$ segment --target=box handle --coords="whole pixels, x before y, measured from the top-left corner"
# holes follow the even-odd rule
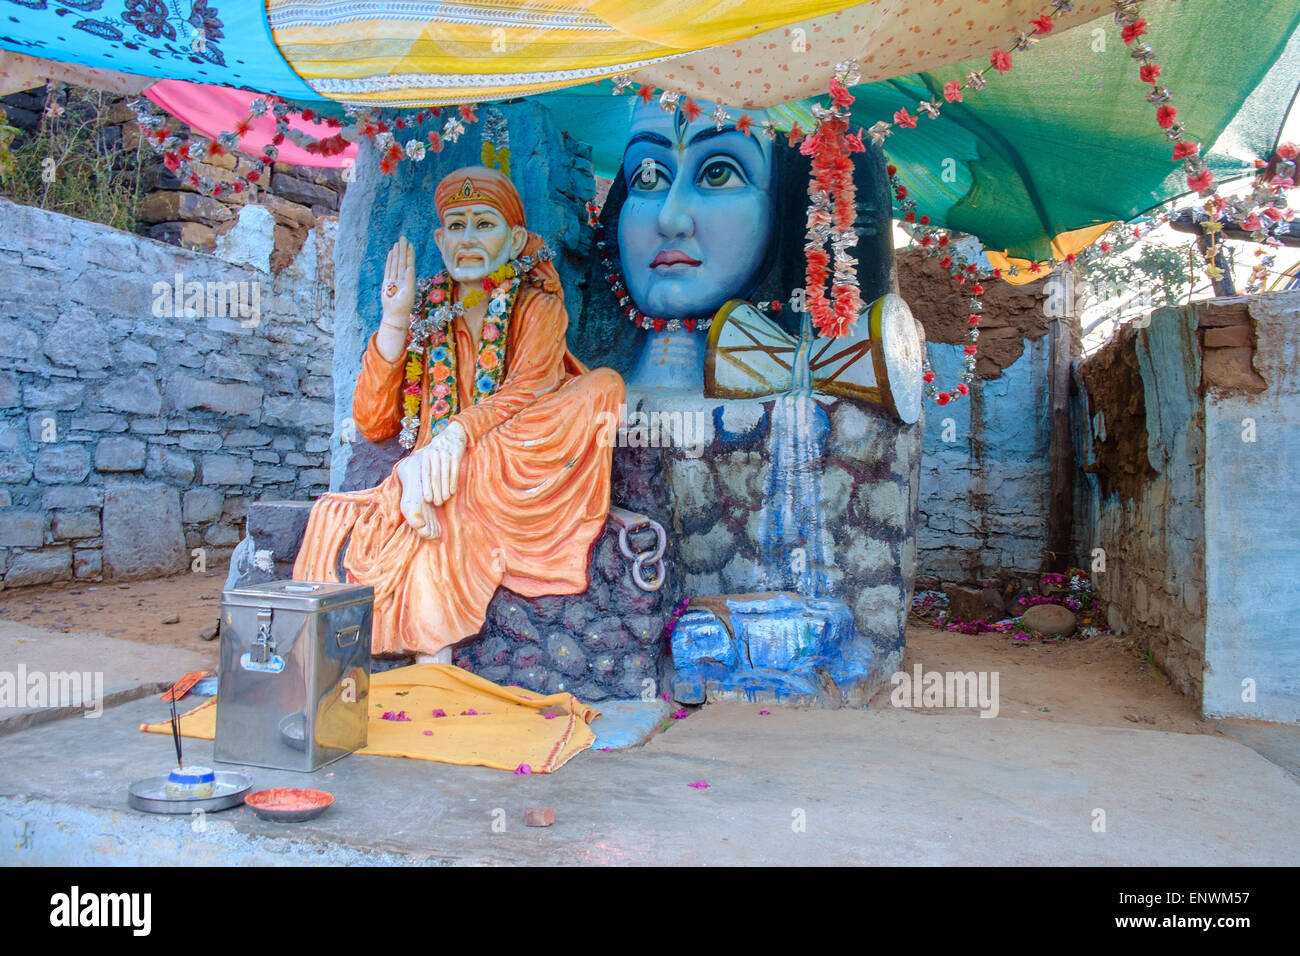
[[[358,642],[361,628],[359,624],[357,624],[336,632],[336,641],[339,647],[343,648],[354,645]]]

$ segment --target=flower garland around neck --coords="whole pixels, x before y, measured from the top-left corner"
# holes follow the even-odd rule
[[[613,258],[615,244],[607,241],[603,227],[593,221],[595,239],[606,281],[624,314],[639,328],[649,331],[674,331],[684,328],[691,332],[708,330],[712,323],[712,318],[692,319],[669,319],[657,318],[644,314],[632,303],[631,295],[624,282],[621,272]]]
[[[475,364],[471,404],[475,404],[496,391],[504,377],[506,349],[510,318],[524,277],[538,264],[554,257],[550,249],[544,245],[533,255],[513,260],[483,279],[481,289],[473,289],[459,302],[452,302],[454,282],[446,271],[419,281],[406,359],[402,425],[398,442],[408,450],[413,448],[419,432],[424,375],[427,367],[429,386],[430,435],[439,435],[459,409],[458,364],[451,322],[487,298],[488,306],[481,331]]]

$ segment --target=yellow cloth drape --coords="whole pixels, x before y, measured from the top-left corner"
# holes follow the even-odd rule
[[[379,18],[371,5],[267,0],[266,8],[274,42],[291,67],[320,95],[346,103],[414,107],[505,99],[562,89],[628,72],[642,83],[741,108],[767,107],[822,94],[834,63],[858,57],[866,83],[987,56],[995,37],[1005,42],[1042,12],[1043,0],[1001,0],[997,3],[956,0],[459,0],[453,5],[415,4],[385,8]],[[1111,12],[1111,0],[1082,0],[1055,21],[1061,30]]]
[[[1002,270],[1002,280],[1016,286],[1024,285],[1043,279],[1053,273],[1052,261],[1038,262],[1039,270],[1033,273],[1029,268],[1034,264],[1031,260],[1009,257],[1003,253],[986,250],[986,256],[993,267]],[[1112,221],[1058,234],[1051,243],[1053,261],[1062,261],[1069,255],[1076,255],[1089,246],[1108,230],[1117,223]],[[1008,271],[1011,265],[1018,266],[1019,274],[1012,276]]]
[[[419,664],[386,671],[371,677],[368,705],[368,745],[357,753],[365,755],[405,757],[462,765],[483,766],[512,771],[526,764],[532,773],[551,773],[580,752],[590,748],[596,737],[588,725],[601,713],[568,693],[540,695],[518,688],[501,686],[449,664]],[[216,697],[179,716],[181,735],[198,739],[215,739]],[[140,725],[143,732],[171,735],[170,720]],[[410,721],[383,720],[381,714],[403,712]],[[445,711],[446,717],[432,717],[435,709]]]

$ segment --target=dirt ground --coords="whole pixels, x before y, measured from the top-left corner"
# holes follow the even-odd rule
[[[969,635],[945,631],[913,621],[908,625],[904,669],[911,676],[919,663],[924,671],[986,671],[999,673],[1000,717],[1158,730],[1171,732],[1219,734],[1214,723],[1200,716],[1198,702],[1177,692],[1130,638],[1105,636],[1056,643],[1022,642],[998,632]],[[889,706],[891,688],[885,687],[872,699],[871,706]],[[906,708],[929,714],[941,713],[935,709]]]
[[[215,626],[219,615],[220,599],[227,573],[224,568],[201,573],[185,573],[167,578],[122,583],[106,582],[95,584],[64,582],[50,585],[0,591],[0,620],[15,621],[62,632],[94,631],[133,641],[186,647],[205,655],[207,664],[215,668],[219,655],[219,641],[201,639],[200,633]]]
[[[1000,717],[1194,733],[1218,733],[1214,723],[1200,718],[1196,702],[1177,693],[1159,671],[1147,661],[1128,638],[1109,636],[1051,644],[1018,642],[999,632],[965,636],[913,622],[908,627],[904,669],[910,676],[918,663],[924,671],[982,671],[999,673]],[[218,663],[218,642],[201,640],[200,633],[216,624],[225,569],[215,569],[203,574],[186,573],[168,578],[127,583],[60,584],[0,592],[0,619],[20,622],[64,632],[97,631],[128,640],[188,647],[203,654],[211,667]],[[891,688],[885,686],[872,701],[872,707],[889,707]],[[918,712],[937,715],[939,710],[920,708]]]

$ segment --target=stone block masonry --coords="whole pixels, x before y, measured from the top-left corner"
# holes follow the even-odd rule
[[[224,236],[219,258],[50,212],[0,201],[0,578],[5,589],[55,581],[144,578],[183,571],[201,557],[208,569],[218,567],[242,536],[248,502],[260,498],[309,499],[328,489],[333,306],[332,271],[334,219],[318,219],[297,256],[280,271],[269,271],[276,219],[259,206],[244,206],[237,227]]]

